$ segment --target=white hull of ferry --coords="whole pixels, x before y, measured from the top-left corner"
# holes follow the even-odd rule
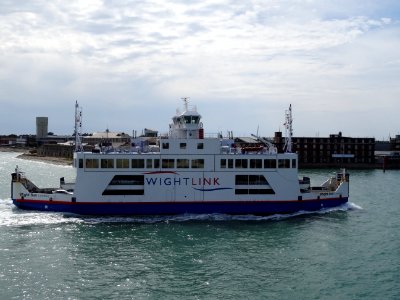
[[[87,215],[137,215],[208,214],[212,213],[233,214],[246,214],[263,215],[293,213],[299,211],[315,211],[326,208],[342,205],[348,201],[348,180],[341,173],[339,178],[333,177],[320,187],[304,191],[294,168],[251,171],[247,170],[205,171],[165,170],[143,170],[139,172],[93,169],[82,168],[78,171],[73,193],[57,190],[50,193],[29,191],[23,180],[13,180],[12,186],[13,192],[12,197],[15,205],[24,209],[65,212]],[[77,158],[84,160],[105,157],[88,153],[78,153]],[[251,159],[249,155],[234,155],[238,159]],[[279,159],[289,154],[278,154],[273,156],[275,161]],[[125,159],[130,156],[115,154],[114,157]],[[290,154],[291,159],[297,156]]]

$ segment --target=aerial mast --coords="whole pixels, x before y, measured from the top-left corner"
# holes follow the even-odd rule
[[[81,141],[82,121],[82,109],[83,108],[79,107],[77,100],[76,102],[75,107],[75,152],[79,152],[83,151],[83,149]]]
[[[185,111],[188,111],[188,103],[189,97],[183,97],[181,98],[184,102],[184,107]]]
[[[292,108],[290,103],[289,109],[285,111],[285,124],[284,122],[285,128],[285,140],[284,151],[290,153],[292,152],[292,144],[293,130],[292,125],[293,121],[292,114]]]

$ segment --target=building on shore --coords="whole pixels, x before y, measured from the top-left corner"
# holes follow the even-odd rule
[[[375,155],[376,163],[384,169],[400,169],[400,136],[396,134],[396,138],[392,138],[388,141],[377,141],[375,148]]]
[[[396,135],[395,138],[390,138],[390,142],[389,140],[390,146],[390,151],[400,151],[400,135]]]
[[[48,134],[48,117],[36,117],[36,139],[39,140],[46,138]]]
[[[37,156],[60,157],[68,158],[72,159],[75,148],[74,142],[64,142],[66,143],[48,144],[44,144],[38,147],[37,150]],[[94,146],[88,145],[83,145],[84,151],[92,151],[93,147]]]
[[[91,135],[85,136],[82,137],[82,142],[91,145],[97,145],[106,143],[116,148],[121,146],[124,145],[128,144],[130,145],[131,140],[131,136],[130,135],[123,132],[112,132],[108,130],[107,130],[103,132],[95,132]]]
[[[299,167],[307,168],[320,167],[335,167],[339,166],[348,167],[372,167],[375,163],[375,139],[368,137],[355,138],[343,136],[341,132],[337,134],[332,134],[328,137],[292,137],[292,148],[293,152],[297,152],[299,157]],[[278,149],[278,152],[283,152],[285,140],[281,132],[276,132],[274,138],[274,143]]]
[[[10,134],[12,135],[0,136],[0,146],[8,146],[21,148],[26,147],[36,147],[36,137],[33,135],[18,135]]]

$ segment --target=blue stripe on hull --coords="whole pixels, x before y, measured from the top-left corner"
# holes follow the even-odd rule
[[[336,198],[338,199],[320,200],[286,201],[263,201],[258,202],[254,201],[226,202],[212,202],[204,203],[187,202],[181,203],[177,202],[161,203],[100,203],[61,203],[33,201],[13,200],[14,204],[21,209],[72,213],[84,215],[171,215],[188,213],[193,214],[209,214],[213,213],[230,214],[240,214],[267,215],[293,213],[299,211],[317,211],[323,208],[327,208],[339,206],[347,202],[348,198]]]

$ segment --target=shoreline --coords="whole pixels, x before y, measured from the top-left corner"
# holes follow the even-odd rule
[[[72,166],[72,160],[68,158],[58,157],[41,156],[37,156],[36,154],[23,153],[19,155],[15,158],[33,161],[36,161],[48,163],[56,165],[71,166]]]
[[[32,149],[28,148],[21,148],[5,146],[0,146],[0,152],[18,153],[25,153],[30,151]]]
[[[36,154],[29,153],[32,149],[27,148],[5,147],[0,147],[0,152],[16,153],[20,153],[15,158],[33,161],[37,161],[56,165],[71,166],[72,166],[72,159],[68,158],[61,157],[39,156]]]

